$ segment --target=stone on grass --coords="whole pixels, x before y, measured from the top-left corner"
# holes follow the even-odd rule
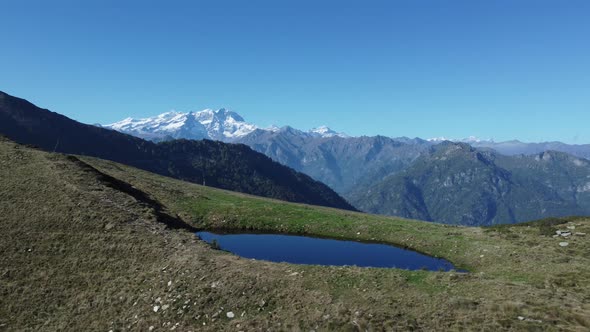
[[[226,313],[227,318],[232,319],[236,316],[235,315],[232,311],[230,311]]]
[[[569,245],[569,243],[567,242],[561,242],[558,244],[562,247],[565,247]]]

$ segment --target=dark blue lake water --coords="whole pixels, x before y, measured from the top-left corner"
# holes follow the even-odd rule
[[[275,262],[285,262],[297,264],[331,265],[336,266],[355,265],[361,267],[397,268],[412,270],[426,269],[433,271],[443,270],[448,271],[455,268],[450,262],[444,259],[436,258],[410,250],[384,244],[368,243],[301,236],[272,234],[217,234],[205,231],[196,233],[200,238],[210,244],[215,239],[221,249],[231,252],[242,257]]]

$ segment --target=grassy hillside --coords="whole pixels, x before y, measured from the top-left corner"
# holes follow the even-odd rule
[[[590,233],[590,219],[573,218],[494,228],[468,228],[383,217],[276,201],[199,186],[98,159],[51,154],[3,141],[0,145],[0,244],[0,330],[111,330],[198,331],[301,330],[522,330],[549,330],[584,331],[590,329],[590,236],[574,235],[567,239],[568,247],[559,247],[560,239],[550,236],[554,230],[575,227],[574,232]],[[389,242],[446,258],[471,273],[413,271],[348,267],[305,266],[248,260],[212,249],[194,236],[191,230],[202,228],[237,228],[291,232]],[[235,318],[226,317],[231,310]]]

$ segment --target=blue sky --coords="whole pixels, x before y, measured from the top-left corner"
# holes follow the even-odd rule
[[[418,0],[392,1],[237,1],[59,1],[2,0],[0,63],[0,90],[25,98],[39,105],[86,123],[110,123],[129,116],[138,117],[155,115],[172,109],[183,111],[225,107],[234,110],[257,125],[291,125],[302,130],[324,124],[353,135],[415,136],[426,138],[440,136],[459,138],[472,135],[499,140],[517,138],[525,141],[558,140],[573,143],[590,143],[590,2],[586,1],[503,0],[427,1]]]

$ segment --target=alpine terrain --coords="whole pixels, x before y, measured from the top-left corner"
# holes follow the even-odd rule
[[[590,184],[588,161],[584,158],[590,155],[590,145],[570,145],[558,142],[536,143],[524,143],[516,141],[500,142],[470,138],[451,141],[445,138],[423,139],[417,138],[373,136],[351,137],[324,127],[305,132],[288,126],[280,128],[258,128],[235,113],[222,109],[217,111],[207,110],[194,113],[166,113],[156,117],[137,120],[127,119],[105,127],[156,140],[166,140],[176,138],[205,138],[243,143],[277,161],[328,185],[359,209],[367,212],[464,225],[484,225],[521,222],[540,218],[590,213],[590,203],[587,199],[587,188]],[[196,136],[189,128],[201,128]]]
[[[278,163],[244,145],[207,140],[178,140],[156,143],[120,133],[116,131],[80,123],[53,112],[39,108],[25,100],[0,92],[0,133],[20,143],[34,145],[50,151],[92,156],[120,162],[160,174],[184,180],[230,190],[290,201],[350,209],[354,208],[331,189],[322,183]]]

